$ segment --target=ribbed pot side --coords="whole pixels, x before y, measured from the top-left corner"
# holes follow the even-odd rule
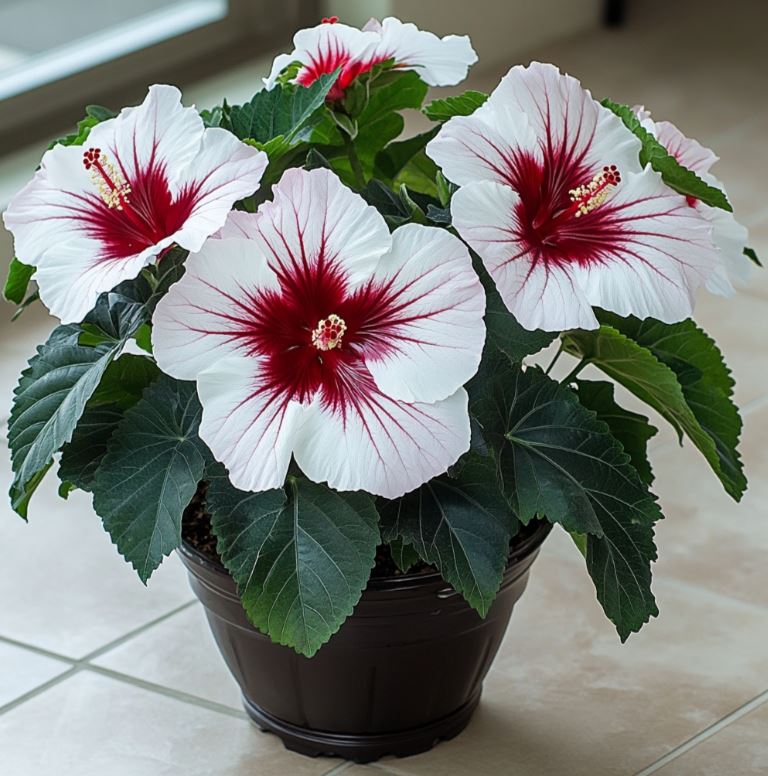
[[[230,574],[185,543],[179,553],[189,573],[192,588],[204,606],[213,635],[228,666],[242,689],[246,710],[261,728],[278,734],[288,748],[308,755],[335,755],[365,763],[388,754],[406,756],[427,750],[440,740],[455,736],[466,726],[480,698],[482,684],[501,643],[514,606],[527,585],[530,568],[549,529],[549,524],[543,524],[513,549],[500,590],[486,618],[482,618],[436,574],[409,575],[371,580],[353,614],[311,660],[271,641],[249,624]]]

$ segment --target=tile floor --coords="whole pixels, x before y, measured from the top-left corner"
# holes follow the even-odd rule
[[[483,703],[465,734],[421,756],[362,767],[328,759],[310,760],[286,752],[276,738],[256,732],[240,709],[237,689],[225,670],[179,564],[171,558],[145,589],[118,557],[82,494],[59,501],[53,477],[36,496],[29,526],[0,507],[0,772],[5,776],[153,776],[180,774],[402,776],[525,776],[591,776],[658,773],[664,776],[744,776],[768,773],[768,457],[763,437],[768,425],[764,323],[768,316],[768,273],[760,273],[753,287],[734,302],[702,297],[697,318],[717,338],[735,374],[746,423],[743,452],[752,486],[740,506],[729,501],[693,449],[678,450],[668,432],[653,442],[658,492],[667,516],[657,532],[661,558],[655,568],[655,588],[662,615],[622,646],[601,614],[579,557],[564,537],[554,533],[545,546],[486,686]],[[758,2],[732,3],[715,18],[714,3],[648,1],[629,31],[599,31],[530,53],[532,57],[555,61],[584,80],[598,94],[647,105],[719,152],[719,176],[727,182],[738,216],[751,227],[754,246],[768,257],[768,199],[765,186],[768,107],[766,101],[765,26]],[[29,313],[26,324],[11,326],[5,309],[0,340],[0,420],[5,421],[17,373],[52,323],[40,310]],[[474,75],[470,86],[489,89],[499,73]],[[201,103],[227,79],[199,87],[196,99]],[[231,76],[234,90],[254,74],[247,66]],[[0,489],[7,488],[8,464],[3,452]],[[2,256],[8,255],[7,236],[0,234]]]

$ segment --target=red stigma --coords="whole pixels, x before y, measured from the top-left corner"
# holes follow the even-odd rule
[[[333,24],[338,23],[340,17],[336,16],[331,16],[329,17],[323,17],[321,21],[321,23],[326,24]]]

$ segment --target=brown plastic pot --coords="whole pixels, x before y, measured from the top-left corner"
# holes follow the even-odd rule
[[[185,543],[179,553],[188,570],[192,588],[204,606],[212,632],[228,666],[241,687],[246,711],[261,729],[278,735],[288,749],[310,756],[331,755],[366,763],[386,755],[407,756],[431,749],[438,741],[456,736],[467,725],[479,701],[483,682],[502,640],[514,606],[527,585],[529,570],[551,526],[543,523],[512,549],[500,592],[483,620],[437,573],[371,579],[352,615],[311,660],[271,641],[248,622],[229,572]]]

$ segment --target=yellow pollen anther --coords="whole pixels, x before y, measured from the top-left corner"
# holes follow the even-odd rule
[[[571,209],[575,218],[589,213],[604,203],[610,193],[610,189],[617,186],[621,181],[621,175],[615,165],[605,167],[593,177],[590,182],[569,191],[569,197],[572,203]]]
[[[342,342],[342,338],[347,329],[346,322],[336,314],[332,314],[325,318],[320,320],[316,328],[312,333],[311,342],[318,350],[325,351],[329,351],[341,346]]]
[[[98,148],[91,148],[83,153],[83,163],[98,191],[100,197],[110,209],[122,210],[124,205],[128,203],[128,196],[132,190],[125,178]]]

